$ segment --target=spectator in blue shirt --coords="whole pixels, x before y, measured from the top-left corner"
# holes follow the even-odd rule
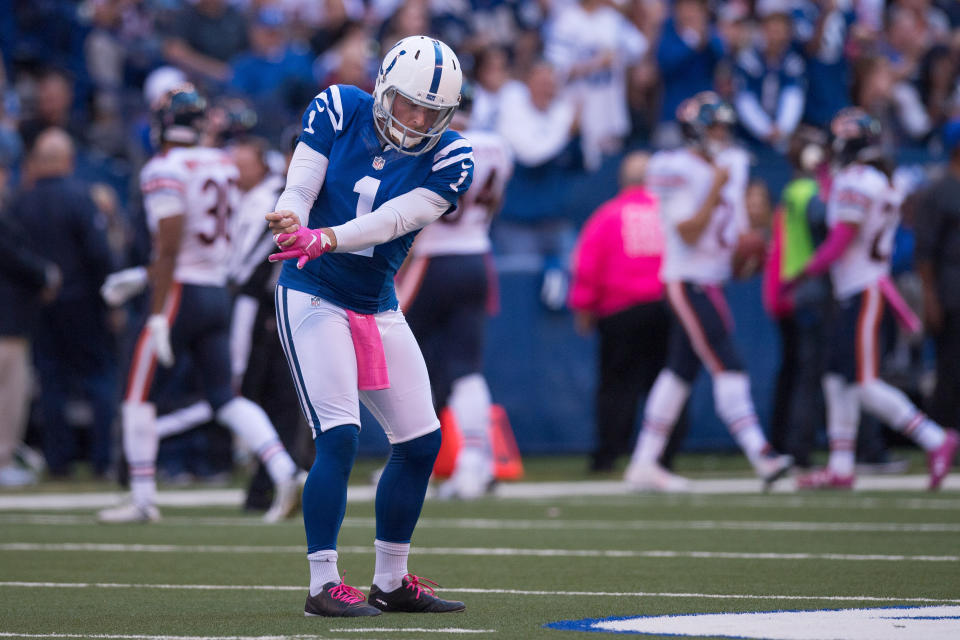
[[[312,70],[312,56],[306,47],[299,48],[287,39],[283,13],[278,9],[266,7],[258,12],[249,29],[250,49],[238,55],[231,60],[232,75],[229,86],[249,99],[257,100],[277,93],[292,83],[314,84]]]
[[[655,145],[660,146],[673,146],[682,142],[675,120],[676,109],[683,100],[697,93],[714,88],[714,74],[717,64],[724,56],[724,45],[710,22],[706,0],[677,0],[673,7],[672,14],[663,24],[657,49],[657,62],[663,81],[663,96],[661,106],[660,123],[655,134]]]
[[[313,56],[307,47],[298,45],[289,39],[283,14],[279,9],[266,7],[258,12],[251,23],[249,31],[250,49],[238,55],[231,60],[230,90],[251,102],[259,116],[257,132],[267,137],[278,136],[285,123],[295,118],[303,103],[315,95],[318,89],[313,73]]]
[[[760,0],[757,6],[757,14],[761,21],[761,45],[743,51],[736,61],[735,77],[736,93],[734,103],[740,122],[748,134],[762,146],[768,145],[778,149],[784,149],[800,120],[804,110],[806,81],[804,60],[792,49],[792,22],[788,0]]]
[[[804,116],[804,121],[819,127],[826,127],[838,111],[849,104],[850,64],[845,54],[845,46],[855,15],[851,0],[802,0],[793,7],[794,30],[797,40],[803,44],[803,51],[807,67],[808,86]]]

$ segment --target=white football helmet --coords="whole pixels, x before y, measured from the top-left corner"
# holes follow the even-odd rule
[[[405,38],[396,43],[385,56],[378,73],[373,94],[374,100],[373,111],[377,129],[387,144],[402,154],[419,155],[433,148],[448,126],[459,104],[462,81],[462,70],[456,55],[445,43],[429,37],[420,35]],[[406,126],[393,115],[392,109],[397,93],[416,104],[436,113],[427,132],[417,131]]]

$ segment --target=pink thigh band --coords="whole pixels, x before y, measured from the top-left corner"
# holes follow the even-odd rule
[[[346,309],[357,361],[358,377],[358,389],[363,390],[382,390],[390,387],[385,354],[379,329],[377,325],[375,316],[357,313]]]

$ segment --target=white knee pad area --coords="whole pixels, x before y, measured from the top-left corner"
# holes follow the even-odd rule
[[[841,376],[834,374],[828,374],[823,377],[822,386],[826,403],[827,433],[830,440],[854,440],[858,429],[860,414],[860,390],[856,385],[849,383]]]
[[[749,378],[744,372],[722,372],[713,375],[713,388],[715,408],[721,419],[728,425],[741,418],[756,413],[750,395]]]
[[[664,369],[659,374],[651,390],[646,403],[645,418],[663,424],[672,426],[677,420],[691,392],[691,388],[689,384],[670,370]]]
[[[129,463],[152,463],[156,458],[158,447],[158,439],[156,431],[156,408],[152,403],[134,402],[124,402],[121,408],[124,453]]]
[[[490,391],[483,375],[479,373],[475,373],[460,378],[454,381],[448,404],[455,416],[460,430],[465,436],[486,439],[490,413],[491,399]]]
[[[228,428],[241,439],[248,448],[255,452],[259,451],[264,445],[277,439],[277,434],[269,418],[261,407],[248,399],[238,395],[218,409],[215,415],[216,419]]]
[[[859,385],[860,398],[864,408],[881,420],[896,428],[901,428],[909,422],[919,411],[916,407],[902,391],[879,379],[874,379]]]

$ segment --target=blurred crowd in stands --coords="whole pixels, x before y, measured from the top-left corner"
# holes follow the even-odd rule
[[[553,310],[566,308],[569,257],[579,227],[599,203],[616,195],[613,180],[591,182],[594,176],[612,176],[627,150],[670,147],[682,142],[673,114],[682,100],[710,88],[736,107],[739,139],[753,156],[757,175],[756,207],[769,209],[792,174],[786,155],[798,126],[825,127],[840,108],[855,104],[881,120],[890,154],[913,153],[912,185],[930,179],[928,165],[944,155],[943,132],[960,113],[960,3],[945,0],[419,0],[14,0],[0,14],[0,205],[22,234],[47,236],[45,259],[32,274],[0,278],[0,345],[30,341],[40,386],[31,419],[32,441],[41,443],[51,475],[70,475],[74,458],[89,458],[97,475],[115,470],[118,444],[111,436],[128,330],[127,310],[109,310],[99,298],[98,287],[110,271],[145,263],[149,248],[138,191],[137,173],[152,152],[149,125],[151,83],[171,74],[192,81],[211,100],[210,135],[222,145],[239,136],[259,136],[274,150],[287,150],[304,107],[325,85],[344,82],[371,91],[381,56],[401,37],[424,33],[443,39],[459,54],[472,98],[471,128],[498,131],[515,151],[516,169],[493,232],[494,250],[508,266],[530,261],[543,271],[542,303]],[[71,444],[69,424],[95,424],[82,450]],[[282,154],[265,153],[265,172],[283,174]],[[3,379],[0,388],[15,397],[30,385]],[[0,468],[9,465],[14,452],[0,445]],[[8,309],[37,306],[9,320]],[[21,242],[5,231],[3,247]]]

